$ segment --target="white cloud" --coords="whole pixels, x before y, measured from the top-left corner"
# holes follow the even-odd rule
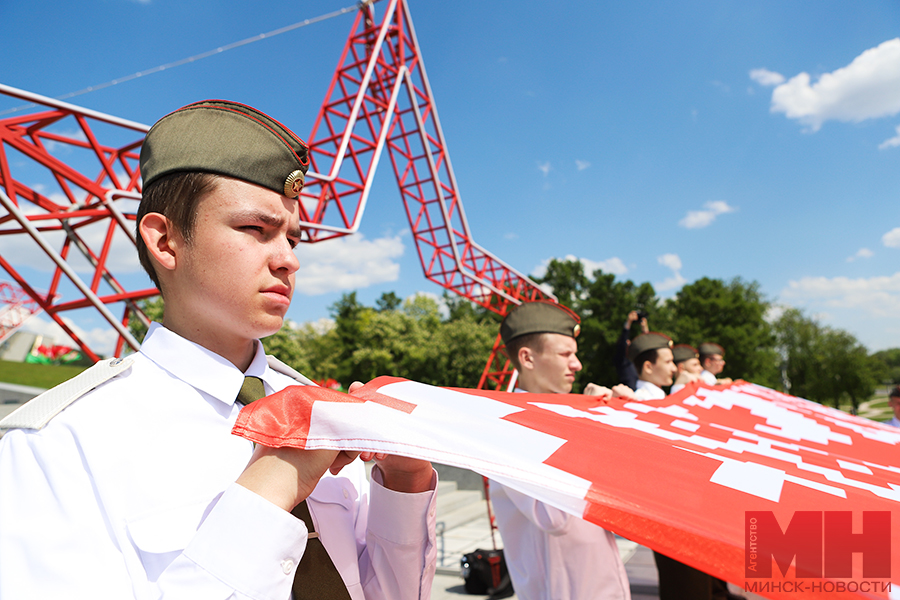
[[[509,232],[503,235],[504,239],[509,240],[514,240],[519,238],[518,234],[514,232]]]
[[[549,284],[545,283],[540,283],[537,287],[545,293],[551,296],[555,297],[555,291],[553,287]]]
[[[798,280],[789,281],[788,285],[781,293],[781,297],[792,300],[811,302],[819,302],[830,308],[844,308],[864,311],[874,316],[885,318],[895,318],[900,311],[900,271],[893,275],[853,279],[842,277],[829,278],[823,277],[805,277]]]
[[[653,285],[657,291],[668,291],[683,286],[687,281],[680,273],[682,266],[681,258],[676,254],[669,253],[659,256],[657,260],[659,264],[672,270],[672,277],[666,278],[663,282]]]
[[[705,210],[699,210],[689,211],[685,217],[679,221],[679,225],[689,229],[706,227],[713,223],[718,215],[733,212],[738,209],[729,205],[724,201],[712,201],[705,204]]]
[[[847,263],[853,262],[857,259],[862,258],[870,258],[875,254],[867,248],[860,248],[857,253],[852,256],[847,258],[846,261]]]
[[[773,323],[779,320],[789,306],[781,304],[775,303],[770,304],[765,313],[763,319],[768,323]]]
[[[895,130],[897,135],[882,142],[878,147],[881,151],[888,148],[900,146],[900,125]]]
[[[112,326],[98,327],[88,330],[82,328],[69,318],[63,317],[63,321],[95,353],[106,356],[111,356],[115,349],[118,333]],[[51,344],[70,346],[80,350],[75,343],[57,323],[42,315],[38,315],[31,318],[22,325],[21,330],[37,334],[43,336],[42,344],[47,345]]]
[[[591,163],[587,161],[581,160],[577,160],[576,158],[576,162],[575,160],[577,170],[580,171],[584,170],[590,167]]]
[[[754,69],[750,71],[749,75],[751,79],[760,85],[765,86],[774,86],[782,84],[785,80],[784,76],[779,73],[768,70],[764,68],[757,69]]]
[[[673,254],[669,253],[658,257],[658,263],[663,266],[667,267],[675,271],[679,271],[682,267],[682,263],[680,258],[677,254]]]
[[[802,72],[776,87],[772,93],[771,112],[784,112],[788,118],[795,119],[806,125],[815,133],[827,119],[845,122],[859,122],[867,119],[893,115],[900,113],[900,38],[895,38],[863,52],[848,65],[820,76],[816,82],[811,84],[811,77],[807,72]]]
[[[549,161],[548,162],[542,163],[538,162],[537,165],[538,170],[542,172],[545,178],[547,177],[551,169],[551,165]]]
[[[393,260],[403,255],[404,247],[399,235],[367,240],[361,233],[315,244],[301,244],[296,251],[302,266],[296,277],[296,291],[301,294],[312,296],[329,292],[364,288],[377,283],[396,281],[399,277],[400,265]]]
[[[604,272],[616,275],[623,275],[627,273],[628,269],[621,259],[617,257],[613,257],[606,260],[600,261],[592,261],[588,259],[581,259],[582,264],[584,264],[587,273],[593,273],[595,270],[600,269]]]
[[[557,260],[566,261],[577,261],[582,263],[586,275],[591,276],[597,269],[601,269],[605,273],[609,273],[615,275],[623,275],[628,272],[628,268],[621,259],[617,257],[613,257],[606,260],[596,261],[584,258],[578,258],[574,255],[570,254],[561,259],[557,258]],[[538,279],[546,275],[547,267],[553,258],[543,260],[530,274]]]
[[[46,254],[29,235],[23,234],[0,236],[0,255],[7,256],[14,267],[27,267],[43,272],[50,272],[56,266]],[[141,270],[135,245],[121,229],[117,226],[106,262],[107,268],[115,275],[136,272]],[[95,255],[100,256],[109,221],[78,228],[79,236]],[[94,273],[94,269],[81,252],[72,246],[69,251],[67,263],[78,274]],[[52,249],[60,252],[65,236],[64,232],[47,232],[42,235]]]
[[[892,248],[900,248],[900,227],[896,227],[882,236],[882,242],[884,246]]]

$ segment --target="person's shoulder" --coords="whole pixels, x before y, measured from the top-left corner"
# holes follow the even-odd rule
[[[30,429],[39,430],[46,426],[51,420],[77,401],[101,387],[117,379],[126,377],[139,358],[135,356],[101,360],[76,376],[38,395],[0,421],[0,429]]]
[[[68,425],[107,419],[137,399],[168,394],[166,383],[173,378],[143,354],[139,352],[127,357],[102,360],[80,374],[37,396],[9,415],[0,424],[2,430],[19,429],[29,431],[40,431],[49,425],[65,420]]]

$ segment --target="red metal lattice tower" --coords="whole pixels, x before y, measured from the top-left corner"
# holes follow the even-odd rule
[[[29,317],[37,315],[43,310],[39,304],[19,287],[6,282],[0,282],[0,342],[6,341]]]
[[[0,234],[6,242],[0,264],[16,284],[74,340],[86,356],[96,361],[99,357],[63,316],[69,311],[92,308],[119,334],[115,354],[121,354],[125,342],[135,349],[139,346],[126,327],[132,313],[147,322],[134,301],[158,294],[154,288],[128,291],[114,274],[110,263],[119,260],[117,254],[128,250],[134,258],[134,215],[139,195],[138,150],[148,127],[5,86],[0,86],[1,93],[40,105],[39,112],[0,120]],[[43,265],[21,266],[40,255]],[[106,137],[124,140],[120,143],[98,141]],[[124,307],[117,317],[109,307]],[[30,237],[32,244],[21,244]]]
[[[478,245],[472,238],[406,0],[389,0],[379,23],[372,3],[361,6],[309,138],[312,164],[301,198],[301,224],[306,242],[317,242],[358,232],[377,166],[385,150],[390,160],[426,279],[501,315],[522,301],[551,297],[529,279]],[[97,356],[60,316],[64,311],[93,306],[118,333],[117,355],[125,343],[137,347],[126,328],[131,314],[146,320],[134,302],[158,293],[152,288],[127,292],[108,265],[114,241],[133,246],[133,220],[140,189],[137,161],[145,126],[2,86],[0,92],[43,105],[48,109],[31,115],[0,120],[0,212],[0,235],[29,234],[54,264],[48,294],[37,294],[26,277],[1,255],[0,266],[74,339],[90,358]],[[48,170],[59,189],[53,196],[12,176],[8,155],[12,150]],[[501,387],[510,374],[499,337],[479,386]],[[91,283],[83,282],[67,262],[73,248],[82,255],[92,271]],[[95,133],[99,123],[116,139],[137,132],[142,139],[100,144]],[[58,147],[78,149],[94,159],[86,165],[65,160]],[[58,300],[60,283],[65,277],[78,292],[78,299]],[[62,133],[61,121],[73,120],[75,134]],[[107,304],[122,304],[121,318],[114,317]],[[46,237],[62,233],[57,251]],[[91,237],[82,233],[93,227]]]
[[[302,195],[311,241],[355,232],[358,228],[375,171],[383,150],[387,149],[426,278],[500,315],[522,301],[551,297],[535,283],[478,245],[472,238],[413,25],[405,0],[390,0],[379,24],[372,4],[361,7],[310,136],[313,175]],[[501,387],[511,374],[499,337],[478,387]]]

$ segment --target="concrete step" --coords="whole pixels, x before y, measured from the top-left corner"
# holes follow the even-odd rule
[[[444,516],[468,505],[483,501],[481,492],[470,490],[459,490],[443,495],[439,495],[437,499],[437,516],[439,520]]]
[[[452,481],[438,480],[437,495],[439,499],[443,496],[450,494],[458,490],[458,484],[456,481]]]
[[[439,504],[437,518],[438,523],[443,523],[443,530],[447,532],[483,517],[487,522],[487,510],[486,501],[482,499],[478,499],[473,502],[468,502],[458,505],[454,509],[442,513]]]

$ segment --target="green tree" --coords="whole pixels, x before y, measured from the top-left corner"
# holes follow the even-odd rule
[[[895,385],[900,383],[900,348],[894,348],[872,353],[873,358],[879,365],[879,381]]]
[[[771,387],[775,386],[779,379],[777,369],[778,360],[775,350],[775,338],[772,326],[765,320],[770,304],[761,293],[757,282],[746,282],[738,277],[728,282],[704,277],[682,287],[675,297],[662,305],[658,322],[651,328],[670,335],[676,343],[688,343],[695,347],[704,342],[716,342],[725,348],[726,367],[721,376],[747,380]]]
[[[290,321],[286,321],[281,329],[273,335],[263,338],[262,342],[267,353],[275,357],[300,372],[305,374],[309,377],[314,377],[309,359],[309,351],[305,345],[301,343],[302,336]]]
[[[137,301],[137,305],[144,313],[150,321],[162,322],[164,314],[164,302],[161,295],[157,295],[149,298]],[[148,330],[144,323],[132,313],[130,316],[128,326],[130,331],[138,342],[142,342]]]
[[[439,347],[440,351],[431,371],[426,375],[427,383],[443,386],[473,388],[477,385],[493,346],[499,327],[491,320],[481,320],[467,315],[442,323],[437,339],[433,342]]]
[[[844,402],[849,401],[855,410],[861,402],[873,394],[881,369],[877,358],[870,357],[866,349],[848,332],[823,326],[797,309],[786,309],[774,324],[785,380],[791,394],[822,403],[830,403],[837,408]]]
[[[376,302],[376,310],[379,312],[383,312],[389,310],[396,310],[402,304],[402,300],[392,291],[382,294]]]
[[[480,306],[461,296],[444,291],[442,300],[448,311],[448,316],[447,320],[451,322],[461,319],[466,318],[479,322],[491,322],[499,330],[499,325],[502,319],[495,313]]]

